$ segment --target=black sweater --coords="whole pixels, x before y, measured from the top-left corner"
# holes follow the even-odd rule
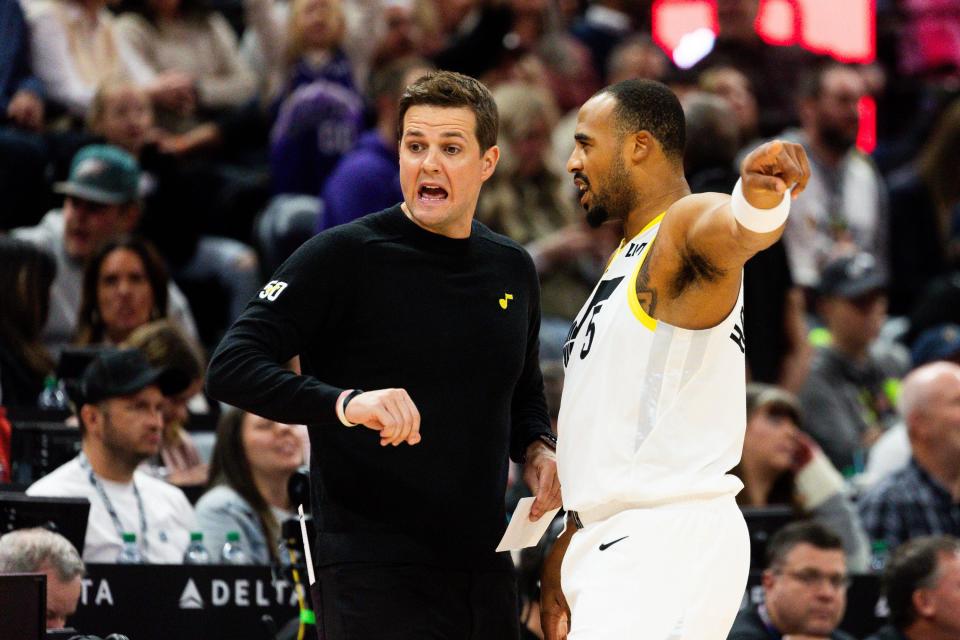
[[[313,514],[319,531],[314,555],[319,565],[354,561],[413,562],[456,567],[509,567],[509,557],[493,552],[505,528],[504,496],[509,456],[519,461],[526,446],[549,427],[538,360],[539,294],[536,272],[528,255],[516,244],[474,221],[470,238],[457,240],[431,233],[412,223],[397,206],[318,235],[300,248],[277,272],[227,333],[212,358],[207,383],[211,396],[282,423],[307,423],[310,434]],[[420,444],[380,447],[377,433],[362,426],[346,428],[335,415],[335,402],[342,389],[406,388],[422,416]],[[299,353],[303,375],[295,375],[280,365]]]

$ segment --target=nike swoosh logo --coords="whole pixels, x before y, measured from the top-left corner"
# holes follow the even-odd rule
[[[630,536],[625,536],[608,543],[601,543],[598,550],[603,551],[615,544]]]

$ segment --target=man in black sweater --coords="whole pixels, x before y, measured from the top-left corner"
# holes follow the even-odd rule
[[[519,637],[515,580],[509,555],[493,551],[505,528],[504,493],[510,459],[525,463],[524,477],[536,494],[532,518],[561,505],[553,443],[538,362],[539,290],[533,263],[521,247],[472,220],[480,188],[493,172],[498,161],[496,107],[488,90],[475,80],[449,72],[435,72],[408,87],[400,103],[400,174],[404,203],[320,234],[300,248],[278,271],[224,337],[211,362],[207,385],[212,396],[273,420],[310,425],[313,514],[318,531],[314,553],[319,582],[318,625],[325,640],[511,639]],[[283,364],[299,354],[302,376],[287,370]]]

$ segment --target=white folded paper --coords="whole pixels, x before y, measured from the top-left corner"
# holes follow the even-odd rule
[[[497,552],[516,550],[536,545],[540,540],[552,521],[559,508],[546,512],[535,522],[530,521],[529,516],[531,508],[535,500],[532,496],[520,499],[504,535],[496,549]]]

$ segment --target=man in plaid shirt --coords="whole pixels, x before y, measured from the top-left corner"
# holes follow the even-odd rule
[[[960,535],[960,365],[942,361],[919,367],[904,380],[900,402],[900,408],[906,422],[913,456],[907,467],[882,480],[860,499],[859,507],[863,523],[872,540],[886,542],[889,550],[916,536],[945,534]]]

